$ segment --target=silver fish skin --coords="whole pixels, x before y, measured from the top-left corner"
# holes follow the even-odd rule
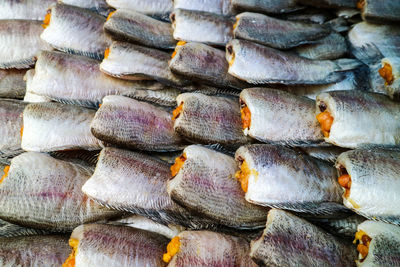
[[[160,50],[136,45],[124,42],[115,41],[110,47],[108,56],[104,58],[104,59],[100,65],[100,70],[108,75],[127,80],[155,80],[168,85],[181,86],[189,83],[190,82],[172,73],[168,65],[168,62],[170,58],[170,54]]]
[[[247,127],[243,129],[244,134],[249,136],[262,142],[288,145],[292,146],[311,145],[320,145],[324,142],[324,138],[321,132],[319,124],[314,114],[315,108],[315,101],[303,96],[297,96],[284,91],[266,88],[250,88],[242,91],[240,95],[240,101],[243,115],[243,108],[247,108],[251,114],[250,117],[251,121]],[[247,119],[242,116],[242,120]]]
[[[315,158],[329,162],[334,163],[336,162],[338,156],[342,153],[349,150],[348,149],[334,146],[330,147],[304,147],[298,148],[299,150],[308,155]]]
[[[174,118],[174,131],[192,142],[198,142],[204,144],[213,144],[218,143],[224,146],[236,146],[250,142],[243,133],[241,129],[240,112],[240,107],[238,102],[235,98],[214,96],[208,96],[198,93],[184,93],[177,96],[177,106],[183,105],[178,117]]]
[[[118,40],[131,42],[150,47],[162,49],[169,49],[175,47],[176,41],[173,37],[173,30],[170,23],[163,22],[135,11],[127,10],[121,10],[119,9],[109,15],[108,19],[104,25],[104,29],[107,34],[111,35],[113,39]]]
[[[82,56],[76,55],[72,55],[55,51],[51,52],[43,51],[39,55],[34,74],[30,83],[27,83],[27,91],[53,100],[59,102],[79,105],[84,107],[97,108],[101,102],[103,97],[110,95],[125,95],[130,97],[152,102],[163,104],[170,97],[169,103],[172,106],[178,92],[178,90],[170,88],[157,82],[151,81],[126,81],[114,78],[101,72],[100,69],[100,61]],[[149,90],[159,90],[159,93],[155,92],[153,93]]]
[[[384,58],[381,60],[381,64],[378,64],[379,70],[371,69],[376,72],[373,75],[374,78],[377,79],[376,83],[383,86],[387,95],[392,99],[399,100],[400,98],[400,57],[393,57],[389,58]],[[385,65],[390,66],[390,72],[386,74],[390,76],[388,80],[384,74],[384,76],[380,75],[382,70],[383,72]],[[378,76],[379,73],[379,78]]]
[[[31,228],[28,228],[24,227],[4,221],[0,219],[0,239],[6,237],[28,236],[43,235],[49,234],[49,231]],[[1,172],[0,170],[0,174],[2,175]]]
[[[178,44],[175,49],[175,52],[169,62],[169,68],[174,72],[194,80],[217,87],[224,88],[241,89],[250,85],[228,74],[228,64],[226,61],[224,51],[218,49],[201,43],[187,43],[185,44]]]
[[[296,0],[231,0],[231,5],[232,3],[233,8],[240,10],[247,11],[260,12],[258,13],[276,14],[287,13],[302,9],[302,6],[297,5]]]
[[[115,9],[132,10],[148,15],[165,20],[168,19],[169,14],[173,11],[173,1],[169,0],[106,0],[107,4],[115,8]]]
[[[400,16],[399,18],[400,10],[400,3],[397,1],[388,1],[368,0],[360,1],[361,11],[361,15],[364,21],[372,23],[393,23],[395,24],[400,22]]]
[[[192,145],[185,148],[183,152],[185,160],[177,175],[167,182],[167,190],[172,199],[184,206],[227,226],[240,229],[250,229],[263,228],[269,210],[249,203],[245,200],[243,191],[240,187],[240,183],[234,178],[235,174],[238,169],[234,158],[207,148],[197,145]]]
[[[103,30],[103,26],[106,20],[104,17],[94,12],[78,7],[61,4],[57,4],[49,9],[50,16],[50,21],[43,32],[40,36],[42,40],[43,40],[56,49],[68,53],[81,55],[97,59],[103,59],[105,49],[111,44],[111,39],[106,36]]]
[[[298,12],[283,14],[280,16],[283,20],[284,19],[291,21],[295,21],[308,23],[323,24],[329,21],[330,20],[335,18],[335,17],[332,13],[327,10],[325,10],[318,8],[307,8]]]
[[[365,221],[358,226],[358,231],[363,231],[367,236],[371,238],[370,242],[368,246],[368,253],[364,260],[360,252],[356,262],[357,266],[361,267],[368,266],[400,266],[400,227],[394,225],[388,224],[381,222],[369,221]]]
[[[32,67],[36,61],[35,57],[39,52],[41,50],[48,50],[52,48],[41,39],[40,36],[43,30],[41,22],[37,21],[19,20],[0,20],[0,42],[1,46],[0,53],[0,69],[9,69],[13,68],[20,69],[24,69]]]
[[[219,46],[225,46],[233,37],[232,29],[234,22],[233,18],[206,12],[180,9],[175,9],[170,17],[174,31],[172,36],[177,40],[189,42],[197,42]]]
[[[350,178],[351,184],[343,195],[343,202],[345,206],[351,209],[358,214],[373,220],[378,220],[394,224],[400,225],[400,213],[397,208],[400,202],[397,193],[400,187],[400,179],[398,175],[400,168],[400,151],[394,151],[374,149],[370,150],[363,149],[359,149],[342,153],[338,158],[336,165],[339,175],[349,174]]]
[[[309,221],[318,226],[322,228],[331,234],[342,238],[349,239],[353,240],[356,233],[358,225],[365,221],[365,217],[355,214],[356,215],[351,215],[345,218],[316,219],[314,220],[309,219]]]
[[[293,50],[297,55],[307,58],[315,60],[331,60],[338,59],[344,57],[348,53],[348,49],[346,41],[344,37],[338,33],[334,32],[329,35],[316,41],[312,44],[308,44],[297,47]]]
[[[325,141],[334,145],[347,148],[355,148],[360,147],[366,144],[387,145],[398,145],[400,141],[400,123],[397,119],[400,111],[400,105],[392,100],[387,96],[378,93],[366,92],[359,90],[352,90],[350,91],[334,91],[323,93],[317,96],[316,103],[316,115],[321,113],[327,111],[333,119],[328,136],[325,137]]]
[[[130,266],[134,267],[149,266],[163,266],[167,265],[162,260],[162,255],[166,245],[168,243],[168,239],[158,234],[130,227],[98,224],[87,224],[75,228],[71,235],[71,240],[75,240],[79,243],[72,253],[76,253],[74,258],[76,267],[91,266]]]
[[[361,66],[361,62],[353,59],[339,59],[335,61],[325,60],[311,60],[296,55],[253,43],[244,40],[234,39],[227,44],[226,49],[226,58],[229,63],[228,73],[240,79],[252,84],[273,84],[277,83],[286,84],[325,84],[338,82],[344,79],[345,73],[347,71],[355,69]]]
[[[24,77],[24,79],[26,86],[26,92],[24,96],[24,102],[30,103],[45,102],[51,102],[51,99],[44,96],[38,94],[32,91],[32,84],[33,78],[35,74],[35,69],[31,69],[27,71]]]
[[[26,72],[26,70],[8,69],[10,70],[0,70],[0,97],[3,98],[21,99],[24,97],[26,89],[26,83],[24,80],[24,76]]]
[[[336,170],[330,163],[314,158],[285,147],[262,144],[243,146],[236,151],[235,158],[241,168],[241,174],[246,176],[242,183],[246,183],[247,189],[245,199],[251,203],[270,207],[290,210],[295,212],[331,218],[349,213],[349,210],[342,205],[341,188],[337,181]]]
[[[108,96],[103,99],[102,104],[91,123],[90,127],[93,135],[103,141],[120,146],[135,149],[151,151],[173,151],[182,149],[185,143],[178,134],[174,132],[173,123],[171,119],[171,114],[167,111],[159,107],[143,102],[121,96]]]
[[[131,216],[121,219],[114,221],[107,222],[110,224],[121,225],[127,226],[152,232],[159,234],[171,239],[178,234],[187,229],[184,227],[179,225],[169,224],[167,225],[156,222],[150,219],[140,215],[131,215]]]
[[[206,218],[196,216],[182,207],[175,203],[167,193],[167,182],[171,175],[169,164],[158,159],[144,154],[115,148],[107,147],[100,154],[98,162],[95,171],[92,176],[82,187],[83,192],[98,203],[105,206],[113,209],[141,215],[164,224],[176,224],[195,229],[210,227],[217,224],[211,220]]]
[[[95,114],[95,110],[88,109],[81,107],[57,103],[48,103],[35,103],[27,105],[23,113],[23,129],[21,146],[25,151],[47,152],[61,150],[81,149],[92,150],[100,150],[100,141],[93,136],[90,131],[90,124]]]
[[[229,0],[201,0],[197,1],[187,0],[173,0],[174,9],[183,9],[190,10],[201,11],[218,14],[223,15],[231,15],[235,13],[235,11],[232,6],[231,2],[233,1]]]
[[[307,5],[319,8],[356,8],[358,0],[296,0],[297,4]]]
[[[321,25],[315,24],[283,20],[256,13],[245,12],[236,16],[236,22],[233,27],[234,38],[247,40],[278,49],[289,49],[301,45],[311,43],[318,39],[325,37],[330,33],[330,29]]]
[[[17,100],[0,99],[0,126],[1,124],[0,131],[1,140],[0,145],[0,158],[7,158],[12,157],[21,153],[22,152],[21,145],[21,130],[23,126],[22,114],[26,105],[24,102]]]
[[[170,260],[168,266],[173,267],[194,266],[192,267],[209,266],[230,266],[253,267],[258,266],[249,258],[249,244],[245,239],[241,238],[219,233],[207,231],[185,231],[176,236],[179,238],[179,250]]]
[[[0,256],[0,265],[5,267],[20,266],[37,266],[56,267],[61,266],[66,257],[68,257],[69,250],[68,245],[68,238],[64,236],[49,235],[47,236],[32,236],[22,237],[0,238],[1,253]]]
[[[354,25],[352,29],[348,33],[348,40],[350,45],[351,53],[358,59],[369,65],[375,63],[384,57],[400,57],[400,27],[396,25],[385,25],[373,24],[365,22],[361,22]]]
[[[339,239],[329,234],[303,219],[283,210],[272,209],[268,215],[266,227],[261,237],[251,242],[250,257],[261,266],[342,266],[340,267],[354,266],[354,261],[356,254],[350,243]]]
[[[111,9],[108,5],[105,0],[60,0],[57,2],[69,5],[76,6],[94,11],[104,16],[107,16],[109,12],[110,14]]]
[[[12,159],[9,171],[0,185],[0,197],[1,201],[0,214],[1,219],[24,226],[40,229],[55,231],[66,232],[70,231],[81,224],[114,217],[120,214],[120,212],[104,208],[94,202],[86,197],[81,190],[82,185],[87,181],[93,172],[93,167],[56,159],[46,154],[34,152],[26,152]]]
[[[3,0],[0,4],[0,20],[6,20],[10,19],[19,20],[43,20],[46,14],[46,11],[49,6],[57,2],[57,0],[22,0],[18,1],[12,0]]]

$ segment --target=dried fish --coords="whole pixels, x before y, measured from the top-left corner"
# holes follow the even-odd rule
[[[232,29],[234,22],[233,18],[228,17],[206,12],[180,9],[175,9],[170,17],[174,31],[172,36],[177,40],[189,42],[200,42],[212,45],[225,46],[233,37]]]
[[[56,103],[34,103],[27,106],[23,113],[23,127],[21,146],[25,151],[47,152],[61,150],[81,149],[94,150],[100,149],[100,141],[93,136],[90,131],[90,123],[95,114],[95,110],[88,109],[81,107]]]
[[[240,170],[236,175],[246,193],[245,197],[247,201],[259,205],[290,210],[301,213],[310,214],[318,216],[335,217],[349,213],[349,210],[342,205],[341,190],[340,186],[336,180],[337,178],[335,168],[329,163],[280,146],[264,145],[253,145],[243,146],[237,150],[235,156],[236,160],[240,166]]]
[[[47,8],[51,5],[57,2],[57,0],[17,0],[19,1],[11,0],[4,0],[0,2],[0,19],[3,20],[11,19],[18,20],[41,20],[45,17]]]
[[[326,36],[332,31],[327,27],[321,25],[308,23],[283,20],[256,13],[245,12],[236,16],[236,22],[233,27],[233,33],[235,38],[248,40],[278,49],[289,49],[304,44],[312,43],[316,40]]]
[[[124,41],[128,41],[150,47],[165,49],[173,48],[175,46],[176,42],[173,37],[173,30],[170,23],[164,22],[158,20],[137,12],[128,10],[121,10],[119,9],[109,15],[107,21],[104,25],[105,32],[113,37],[113,39]]]
[[[103,16],[89,10],[73,6],[61,4],[57,4],[49,9],[43,24],[44,30],[40,37],[46,42],[56,49],[68,53],[81,55],[98,59],[102,59],[106,48],[111,44],[111,39],[107,38],[103,30],[103,26],[106,20]]]
[[[361,15],[363,19],[368,22],[375,23],[396,23],[400,22],[400,16],[399,18],[400,10],[400,2],[396,1],[389,1],[367,0],[360,0],[357,7],[361,9]]]
[[[289,84],[325,84],[338,82],[344,79],[346,71],[352,70],[362,66],[359,61],[352,59],[339,59],[334,61],[324,60],[311,60],[288,53],[243,40],[234,39],[228,43],[226,51],[226,57],[229,63],[228,73],[238,78],[253,84],[278,83]]]
[[[21,99],[24,97],[26,89],[26,84],[24,80],[24,76],[26,72],[26,70],[9,69],[10,70],[0,70],[0,97],[2,98],[6,98]]]
[[[206,144],[211,144],[218,143],[224,146],[236,147],[249,142],[241,130],[240,111],[239,103],[235,98],[214,96],[208,96],[198,93],[184,93],[177,96],[177,108],[173,111],[173,115],[172,119],[174,124],[174,130],[186,139],[195,142]]]
[[[160,19],[167,20],[170,13],[173,9],[173,1],[169,0],[105,0],[109,5],[117,9],[126,10],[131,10],[155,17]]]
[[[242,89],[243,88],[248,87],[248,84],[228,74],[228,64],[226,61],[224,51],[212,47],[201,43],[191,43],[179,42],[175,49],[169,64],[170,69],[174,72],[194,80],[214,86],[224,88]]]
[[[173,151],[182,149],[185,144],[179,135],[174,131],[170,113],[162,108],[143,102],[138,101],[122,96],[106,96],[100,108],[97,112],[91,124],[91,130],[94,136],[105,142],[128,148],[153,151]]]
[[[190,82],[172,73],[168,65],[168,61],[170,58],[170,54],[166,52],[151,48],[131,44],[124,42],[114,42],[107,51],[106,55],[100,66],[101,71],[109,75],[128,80],[156,80],[162,83],[170,85],[181,86],[189,83]]]
[[[11,164],[2,179],[0,186],[0,199],[2,204],[0,207],[0,217],[7,221],[29,227],[47,230],[66,232],[71,230],[81,224],[114,217],[120,214],[120,212],[107,209],[100,206],[89,199],[82,193],[81,188],[84,183],[88,180],[93,171],[93,167],[56,159],[46,154],[34,152],[26,152],[12,159]]]
[[[111,9],[107,4],[105,0],[59,0],[59,3],[61,3],[69,5],[76,6],[94,11],[106,17],[111,10]]]
[[[263,1],[257,0],[231,0],[231,5],[232,3],[233,8],[246,11],[252,11],[254,12],[278,14],[292,12],[302,9],[304,8],[296,4],[296,0],[261,0]]]
[[[31,69],[27,71],[24,77],[24,81],[26,82],[26,92],[24,98],[24,102],[32,103],[43,102],[51,102],[51,99],[48,98],[44,96],[40,95],[35,92],[32,91],[32,84],[33,78],[35,74],[35,69]]]
[[[295,216],[288,212],[280,210],[272,209],[269,213],[265,230],[261,237],[251,242],[251,250],[250,255],[254,261],[263,266],[353,266],[356,255],[355,251],[351,248],[351,242],[347,243],[327,233],[301,218]]]
[[[354,148],[367,144],[390,145],[398,145],[400,141],[400,123],[397,119],[400,111],[400,104],[390,100],[387,96],[378,93],[366,92],[359,90],[352,90],[350,91],[335,91],[323,93],[317,96],[316,109],[317,119],[321,126],[321,130],[325,137],[325,141],[341,147]]]
[[[233,1],[229,0],[200,0],[196,1],[190,0],[173,0],[174,8],[175,9],[182,9],[200,11],[208,12],[223,15],[231,15],[235,13],[232,6],[231,2]]]
[[[240,187],[240,183],[234,178],[237,167],[234,158],[207,148],[197,145],[193,145],[185,148],[182,155],[176,159],[175,163],[171,168],[173,178],[168,181],[168,192],[172,199],[197,213],[213,219],[220,223],[234,228],[247,229],[260,228],[264,226],[268,211],[269,210],[249,203],[244,198],[244,192]]]
[[[370,219],[383,221],[400,225],[400,213],[397,208],[400,202],[398,195],[400,184],[400,179],[398,175],[400,168],[400,151],[382,150],[375,149],[371,150],[360,149],[342,153],[338,158],[336,166],[340,177],[337,179],[344,190],[343,199],[344,205],[359,214]]]

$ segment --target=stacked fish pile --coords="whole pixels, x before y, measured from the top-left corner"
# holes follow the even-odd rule
[[[400,101],[400,2],[375,0],[126,0],[5,0],[0,2],[0,225],[0,266],[188,266],[400,266]]]

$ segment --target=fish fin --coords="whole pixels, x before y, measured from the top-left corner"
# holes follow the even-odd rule
[[[325,146],[332,146],[331,144],[327,143],[323,140],[318,141],[302,140],[290,140],[272,141],[263,139],[255,137],[252,137],[255,139],[263,143],[271,144],[274,145],[278,145],[288,147],[314,147]]]
[[[17,150],[0,151],[0,162],[6,162],[10,160],[10,159],[19,155],[26,151],[22,150],[24,149],[15,149]]]
[[[73,49],[62,47],[56,46],[52,44],[51,45],[52,47],[57,50],[70,54],[84,56],[98,60],[103,60],[104,58],[104,52],[89,52],[81,51]]]
[[[234,156],[235,155],[235,151],[221,145],[221,144],[216,143],[214,144],[201,145],[205,147],[216,151],[230,156]]]
[[[381,59],[385,57],[384,56],[376,45],[372,43],[367,43],[369,44],[365,44],[361,47],[355,47],[350,44],[349,46],[350,48],[351,53],[358,59],[364,63],[364,64],[369,65],[375,64],[381,61]]]
[[[274,208],[290,210],[301,215],[303,217],[317,217],[334,218],[338,216],[343,216],[353,212],[349,209],[343,205],[338,203],[332,202],[323,202],[321,203],[308,202],[304,203],[291,203],[269,204],[264,204],[272,208]]]
[[[190,92],[192,93],[199,93],[207,95],[215,95],[230,96],[239,97],[241,91],[230,88],[215,88],[215,90],[209,90],[211,91],[203,90],[196,90]]]
[[[360,60],[355,59],[341,58],[343,59],[338,59],[334,61],[337,65],[337,68],[334,70],[339,72],[343,71],[346,71],[356,69],[364,65],[363,64]]]
[[[324,23],[325,26],[333,30],[334,31],[339,33],[342,32],[349,30],[350,27],[347,24],[347,20],[342,17],[338,17],[338,18],[333,19]]]
[[[27,59],[19,61],[10,62],[0,63],[0,69],[26,69],[30,68],[34,66],[36,61],[36,58],[30,58],[32,59]]]
[[[364,217],[369,220],[385,222],[386,223],[398,225],[400,226],[400,218],[397,216],[393,216],[389,215],[385,216],[376,216],[370,215],[355,209],[352,209],[354,212]]]
[[[98,160],[98,158],[100,151],[94,151],[78,150],[75,150],[71,151],[61,151],[49,152],[50,156],[51,156],[58,159],[67,160],[73,160],[75,159],[83,161],[88,164],[91,165],[96,165]]]
[[[147,102],[151,104],[156,104],[162,106],[171,107],[175,107],[176,105],[176,100],[171,100],[170,98],[166,97],[158,96],[160,97],[153,97],[145,95],[140,95],[138,94],[140,89],[136,90],[138,91],[122,93],[121,96],[123,96],[127,97],[141,101]]]
[[[97,109],[98,108],[101,101],[96,100],[90,101],[92,100],[86,100],[70,99],[66,99],[54,97],[46,96],[44,94],[44,97],[46,97],[53,101],[58,102],[64,104],[80,106],[93,109]]]

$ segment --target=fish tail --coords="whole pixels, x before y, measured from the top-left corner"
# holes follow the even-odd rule
[[[350,59],[342,58],[344,59],[339,59],[334,62],[338,65],[337,66],[335,71],[346,71],[356,69],[362,66],[364,64],[358,60],[354,59]]]

